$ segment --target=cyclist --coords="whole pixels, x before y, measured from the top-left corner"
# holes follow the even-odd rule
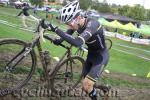
[[[64,32],[57,27],[54,27],[51,23],[46,25],[45,23],[43,26],[43,28],[47,28],[52,30],[51,31],[56,33],[57,34],[62,38],[60,39],[56,39],[53,43],[58,45],[64,40],[71,44],[75,46],[80,47],[85,43],[87,44],[88,48],[88,53],[86,61],[82,71],[82,73],[84,77],[84,79],[82,83],[83,90],[88,93],[90,98],[93,100],[97,100],[96,91],[96,90],[94,87],[94,85],[97,80],[100,76],[101,72],[103,68],[102,67],[106,66],[107,63],[109,58],[107,49],[106,48],[105,42],[103,29],[100,23],[97,21],[93,19],[89,18],[85,18],[84,16],[80,15],[81,11],[79,7],[79,2],[77,1],[75,1],[63,7],[60,12],[60,16],[59,18],[61,21],[69,26],[69,30],[68,28],[67,32]],[[79,34],[79,36],[77,37],[73,37],[72,35],[76,30]]]
[[[22,7],[22,11],[16,16],[21,16],[22,14],[22,22],[24,27],[27,27],[26,22],[27,17],[29,17],[34,20],[38,22],[39,22],[39,20],[33,16],[28,13],[28,12],[30,8],[28,4],[27,3],[23,3]]]

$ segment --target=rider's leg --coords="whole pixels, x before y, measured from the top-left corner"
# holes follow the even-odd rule
[[[85,63],[85,66],[83,67],[82,74],[84,78],[83,82],[82,83],[83,90],[87,93],[88,93],[92,100],[96,100],[96,89],[93,88],[94,85],[96,80],[93,78],[92,78],[89,76],[88,75],[90,72],[92,68],[92,63],[87,59]]]
[[[85,78],[82,83],[83,90],[87,93],[88,93],[90,98],[92,99],[90,100],[97,100],[96,89],[93,87],[95,83],[94,81],[86,77]]]
[[[98,78],[99,78],[104,65],[102,64],[102,60],[98,60],[101,61],[97,63],[93,62],[92,61],[92,65],[90,69],[90,70],[85,77],[82,83],[83,90],[88,93],[90,98],[93,100],[97,100],[96,89],[94,87],[95,84]],[[96,61],[96,60],[97,59],[93,60]],[[84,67],[87,68],[89,67]]]
[[[29,17],[39,23],[39,19],[38,19],[35,17],[31,15],[29,15]]]
[[[22,22],[24,27],[27,27],[26,22],[26,16],[23,15],[22,18]]]
[[[92,53],[88,53],[87,61],[85,61],[89,63],[85,64],[85,66],[83,70],[87,69],[86,70],[90,68],[90,72],[89,69],[87,74],[86,72],[86,76],[84,75],[85,77],[82,84],[83,90],[88,93],[92,100],[97,100],[96,91],[96,89],[94,89],[94,85],[99,77],[100,77],[101,73],[103,70],[104,65],[108,62],[108,55],[107,51],[103,51],[105,52]]]

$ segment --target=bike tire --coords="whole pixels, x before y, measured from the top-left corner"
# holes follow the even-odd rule
[[[112,47],[112,43],[111,39],[106,38],[105,41],[107,49],[110,50]]]
[[[56,90],[57,85],[56,81],[57,81],[61,84],[59,84],[59,89],[62,88],[60,86],[63,86],[62,89],[66,89],[65,85],[66,86],[68,87],[66,88],[72,89],[76,88],[78,84],[79,84],[82,79],[82,72],[79,72],[76,71],[80,71],[78,70],[81,69],[80,70],[81,71],[82,71],[82,69],[84,65],[85,62],[83,58],[79,56],[73,56],[71,57],[70,57],[64,60],[63,62],[58,65],[60,66],[56,66],[53,70],[50,75],[51,79],[51,85],[53,89],[51,90]],[[77,69],[74,68],[77,67],[77,66],[74,66],[74,65],[71,67],[75,69],[72,70],[72,72],[73,70],[72,75],[73,73],[76,78],[75,74],[76,76],[77,74],[78,79],[74,78],[73,76],[74,79],[72,81],[70,79],[68,83],[62,83],[65,82],[65,77],[63,81],[60,81],[62,80],[55,78],[57,77],[61,78],[59,76],[59,72],[65,67],[67,66],[63,66],[69,62],[73,63],[73,61],[77,60],[82,64],[78,66],[79,67],[80,67],[79,69]],[[66,73],[68,72],[63,72]],[[70,83],[71,82],[71,85]]]
[[[10,51],[11,51],[13,50],[11,49],[16,49],[16,50],[14,50],[15,52],[16,53],[16,51],[18,55],[17,49],[20,48],[18,47],[23,47],[24,49],[27,45],[27,43],[21,40],[15,39],[0,39],[0,55],[4,56],[2,57],[0,57],[0,68],[2,68],[3,68],[4,65],[5,67],[3,71],[0,69],[0,74],[2,72],[4,74],[9,72],[6,71],[6,67],[4,62],[7,62],[9,60],[10,63],[10,59],[15,58],[13,57],[17,55],[16,54],[15,54],[13,53],[12,55]],[[30,69],[26,69],[29,71],[24,71],[25,72],[24,73],[28,72],[25,76],[23,75],[25,74],[20,74],[21,75],[25,77],[23,78],[25,79],[20,79],[19,81],[21,82],[16,82],[15,81],[16,80],[11,80],[15,82],[14,84],[13,82],[13,85],[15,86],[11,86],[5,87],[4,85],[4,88],[1,84],[5,81],[1,82],[0,83],[0,96],[4,96],[8,94],[13,93],[15,91],[17,91],[21,89],[31,78],[33,73],[34,73],[36,65],[36,57],[35,52],[33,49],[28,55],[28,57],[31,57],[31,67]],[[22,65],[20,69],[21,70],[22,67],[22,69],[26,66],[25,65],[24,63],[26,63],[21,61],[25,61],[23,60],[25,59],[29,60],[27,58],[27,56],[25,57],[18,63],[17,64],[15,67],[15,72],[13,69],[14,74],[10,73],[12,74],[8,73],[13,76],[15,76],[15,74],[17,79],[18,77],[16,76],[21,72],[22,73],[23,73],[23,70],[22,72],[20,71],[20,72],[19,71],[19,67],[18,65],[20,62],[24,65]],[[6,56],[5,53],[3,52],[7,51],[7,52]],[[3,76],[0,77],[3,81]],[[12,65],[10,65],[9,64],[9,68],[13,68],[11,67],[10,66]],[[7,47],[9,46],[12,48]],[[26,62],[28,63],[30,62]],[[18,69],[18,73],[17,71]],[[14,45],[14,48],[13,47]],[[5,75],[4,76],[5,78]]]

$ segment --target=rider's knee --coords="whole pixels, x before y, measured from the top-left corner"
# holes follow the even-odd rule
[[[92,80],[90,80],[90,79],[85,77],[85,78],[82,83],[83,90],[87,92],[88,93],[90,93],[93,89],[93,85],[96,83]]]

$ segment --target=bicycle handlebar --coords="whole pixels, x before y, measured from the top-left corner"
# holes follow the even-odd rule
[[[37,28],[36,32],[39,32],[40,36],[40,38],[44,38],[42,37],[45,36],[43,37],[51,41],[52,43],[54,40],[52,37],[44,35],[45,29],[45,27],[46,27],[44,22],[45,20],[46,19],[42,19],[39,24]],[[69,47],[61,43],[61,44],[58,45],[66,49],[70,49],[72,47]],[[86,52],[88,52],[88,50],[84,47],[80,47],[80,49]],[[41,26],[42,29],[40,29]]]

